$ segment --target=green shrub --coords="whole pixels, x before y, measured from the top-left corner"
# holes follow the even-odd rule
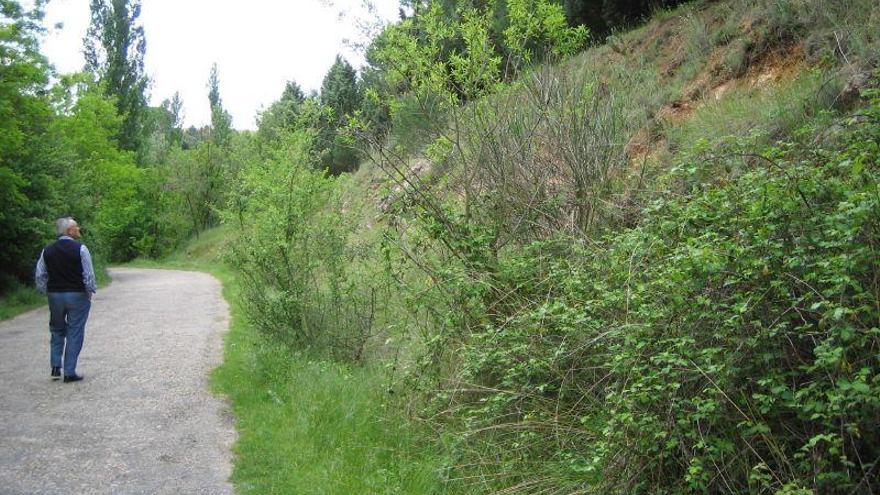
[[[0,278],[0,321],[16,316],[21,313],[30,309],[35,308],[46,302],[45,297],[32,288],[21,284],[14,278],[5,276]]]
[[[535,243],[524,250],[502,253],[494,265],[454,271],[449,262],[438,293],[461,295],[447,310],[467,330],[434,334],[434,349],[445,349],[445,359],[425,361],[445,367],[445,386],[435,395],[437,412],[466,433],[449,447],[464,459],[453,467],[454,479],[469,480],[472,493],[511,487],[592,493],[874,493],[880,488],[872,470],[880,460],[880,432],[875,425],[880,409],[880,365],[877,361],[880,265],[876,252],[880,237],[880,97],[829,149],[816,149],[813,133],[804,133],[803,142],[778,142],[753,156],[735,177],[726,174],[731,158],[685,163],[668,179],[693,185],[687,193],[661,196],[647,210],[640,225],[594,243],[563,238]]]
[[[352,227],[343,219],[336,197],[335,179],[313,168],[312,137],[308,131],[296,131],[279,140],[280,145],[268,159],[256,157],[242,166],[229,208],[224,214],[226,223],[240,231],[231,246],[229,259],[240,271],[244,308],[249,319],[257,328],[281,342],[299,349],[311,349],[320,354],[328,354],[344,360],[359,359],[370,332],[371,296],[355,290],[354,282],[346,270],[351,263],[345,242]]]

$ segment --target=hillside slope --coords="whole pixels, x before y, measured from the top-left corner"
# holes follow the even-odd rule
[[[361,248],[363,273],[389,273],[393,281],[376,356],[393,356],[410,407],[440,432],[449,458],[448,484],[467,493],[870,493],[878,491],[877,370],[878,281],[878,128],[876,96],[880,11],[875,2],[736,1],[697,2],[657,15],[643,26],[559,64],[538,66],[495,94],[438,116],[428,100],[418,106],[420,119],[401,118],[388,140],[349,182],[343,203],[348,213],[361,212],[361,227],[352,239]]]

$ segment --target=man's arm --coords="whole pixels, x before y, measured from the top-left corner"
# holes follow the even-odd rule
[[[83,281],[87,291],[93,294],[97,292],[96,280],[94,270],[90,253],[85,245],[81,245],[80,251],[83,270]]]
[[[37,290],[41,293],[45,294],[47,291],[48,276],[43,255],[43,251],[42,250],[39,259],[36,266],[35,277],[35,285]]]

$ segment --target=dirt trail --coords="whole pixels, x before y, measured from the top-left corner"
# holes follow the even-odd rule
[[[65,384],[49,380],[48,345],[48,309],[36,310],[0,324],[0,493],[7,494],[105,494],[221,494],[234,493],[228,479],[231,474],[231,446],[234,440],[233,422],[222,401],[208,393],[208,373],[222,359],[222,336],[228,327],[228,310],[218,281],[205,273],[139,269],[111,269],[113,283],[95,296],[87,328],[77,371],[86,377],[82,382]]]

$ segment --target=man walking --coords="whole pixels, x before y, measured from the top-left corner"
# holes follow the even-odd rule
[[[85,326],[91,306],[91,299],[97,289],[94,271],[90,254],[86,246],[75,240],[80,238],[80,227],[73,218],[66,217],[56,220],[57,241],[49,245],[42,250],[36,269],[35,278],[37,289],[42,293],[47,293],[50,313],[50,375],[53,380],[61,379],[61,369],[63,363],[63,379],[65,383],[80,381],[84,377],[76,374],[77,360],[83,344]]]

